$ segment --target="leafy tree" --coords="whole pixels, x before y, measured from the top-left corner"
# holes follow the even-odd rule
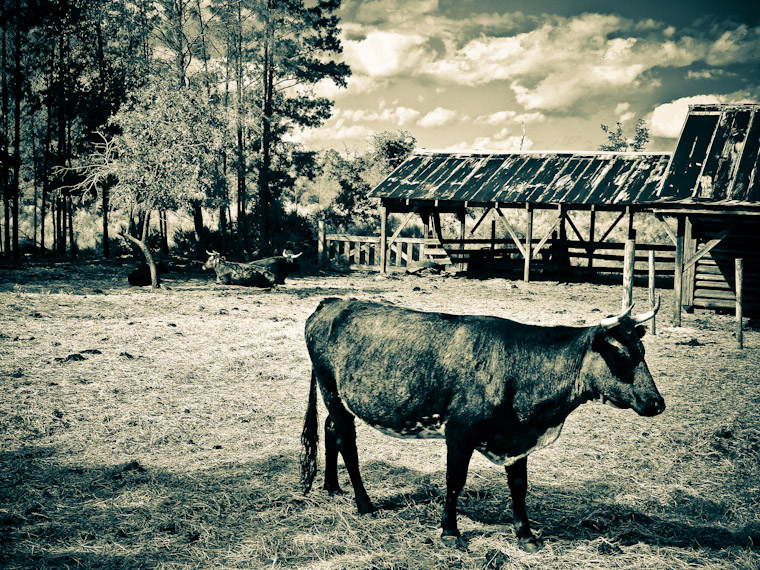
[[[607,125],[601,123],[601,129],[607,136],[607,141],[599,146],[597,150],[608,151],[633,151],[638,152],[644,150],[650,139],[649,130],[644,119],[640,118],[637,122],[633,139],[629,139],[625,136],[621,122],[616,122],[616,128],[612,129]]]
[[[133,100],[115,115],[112,122],[121,131],[116,136],[99,144],[97,150],[80,169],[87,176],[80,186],[94,187],[113,179],[111,194],[114,206],[122,208],[140,220],[140,228],[134,237],[123,231],[122,236],[141,248],[151,269],[153,288],[158,286],[154,262],[147,246],[150,216],[156,208],[190,208],[199,201],[211,206],[218,195],[218,188],[224,185],[217,160],[227,134],[226,125],[201,94],[189,89],[176,89],[175,84],[155,79],[139,90]]]
[[[327,173],[339,182],[339,192],[324,213],[325,220],[331,225],[345,231],[361,228],[365,230],[376,230],[379,223],[376,203],[367,196],[368,192],[407,158],[414,150],[416,140],[408,131],[386,131],[372,135],[370,139],[371,148],[364,155],[356,155],[351,158],[344,158],[332,151],[326,155],[330,169]]]

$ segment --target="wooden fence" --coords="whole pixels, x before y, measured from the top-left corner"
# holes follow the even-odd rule
[[[523,267],[524,260],[516,244],[510,239],[444,239],[404,238],[398,237],[389,245],[386,270],[391,271],[402,271],[430,262],[446,267],[454,266],[457,270],[517,270]],[[622,273],[625,244],[614,242],[548,241],[543,244],[533,239],[533,248],[543,245],[538,251],[534,251],[531,268],[538,272],[556,272],[568,269],[576,272],[580,269],[593,273]],[[320,242],[320,265],[325,266],[339,266],[355,270],[380,269],[380,238],[372,236],[356,236],[344,234],[324,234]],[[636,251],[634,272],[636,276],[647,276],[649,252],[653,250],[658,276],[673,276],[675,264],[675,249],[673,245],[651,244],[636,244]]]

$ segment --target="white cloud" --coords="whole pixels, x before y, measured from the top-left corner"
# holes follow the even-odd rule
[[[487,115],[478,116],[475,120],[476,122],[495,126],[504,125],[510,123],[515,123],[519,124],[524,123],[533,123],[546,121],[546,117],[541,112],[525,113],[518,113],[514,111],[505,110],[507,111],[500,111]]]
[[[344,40],[344,59],[354,71],[362,75],[373,77],[388,77],[413,73],[428,63],[430,59],[429,50],[426,46],[427,37],[416,34],[407,34],[395,32],[371,31],[363,40]]]
[[[348,109],[339,111],[335,116],[353,122],[382,122],[389,123],[399,127],[414,123],[421,113],[414,109],[402,106],[398,106],[393,108],[387,107],[382,102],[378,111],[372,111],[363,109],[353,110]]]
[[[700,95],[698,96],[681,98],[669,103],[658,106],[653,112],[651,122],[651,134],[655,136],[669,138],[678,138],[689,110],[689,105],[696,104],[708,104],[725,102],[724,97],[716,95]]]
[[[438,107],[427,114],[419,120],[417,124],[422,127],[430,128],[443,126],[452,122],[457,119],[458,115],[456,111],[440,107]]]
[[[528,150],[533,147],[533,142],[530,138],[519,135],[510,135],[508,129],[503,129],[489,136],[478,137],[470,142],[462,142],[448,147],[442,150],[453,152],[482,151],[503,152],[517,152],[521,150]]]

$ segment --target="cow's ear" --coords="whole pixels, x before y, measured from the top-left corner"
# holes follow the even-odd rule
[[[639,337],[639,338],[643,338],[647,332],[647,328],[643,325],[639,325],[635,327],[635,331]]]

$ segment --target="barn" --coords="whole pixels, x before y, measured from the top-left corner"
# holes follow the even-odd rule
[[[760,104],[706,105],[692,106],[685,122],[666,175],[651,208],[658,214],[676,220],[676,281],[677,305],[689,310],[694,308],[727,311],[735,311],[738,290],[745,314],[752,316],[760,314],[760,150]],[[676,311],[676,322],[680,323],[680,311]]]
[[[525,152],[504,154],[419,152],[412,155],[369,193],[379,199],[382,225],[375,262],[380,271],[425,259],[462,267],[520,261],[525,281],[546,268],[553,269],[559,264],[578,275],[579,257],[588,272],[607,260],[621,267],[623,244],[606,240],[616,225],[627,219],[629,238],[635,239],[637,214],[645,213],[661,221],[671,243],[636,243],[637,254],[646,254],[672,276],[678,293],[674,318],[680,323],[680,309],[734,310],[740,285],[745,314],[756,314],[760,309],[760,274],[758,270],[760,231],[760,104],[691,106],[674,153],[562,152]],[[423,220],[424,232],[418,252],[398,237],[405,224],[417,215]],[[492,228],[501,223],[511,237],[507,240],[497,240],[494,228],[491,237],[472,238],[475,230],[491,216]],[[534,214],[549,211],[555,222],[541,235],[533,235]],[[453,214],[460,222],[459,236],[444,236],[440,216]],[[511,208],[524,211],[524,227],[518,228],[503,213]],[[390,237],[385,227],[390,213],[405,215],[401,224]],[[614,212],[612,225],[597,228],[597,212]],[[477,222],[467,232],[466,212],[478,212]],[[585,233],[579,228],[578,215],[588,216]],[[572,267],[566,263],[568,257],[577,261]]]

